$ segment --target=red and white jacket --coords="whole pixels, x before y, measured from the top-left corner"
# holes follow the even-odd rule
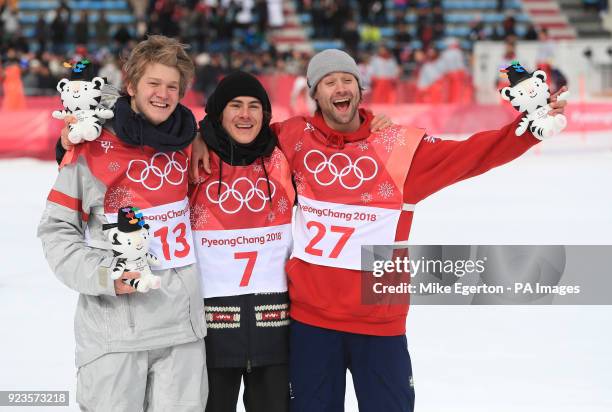
[[[291,249],[291,218],[295,195],[288,163],[281,151],[276,147],[271,155],[258,159],[248,166],[232,166],[221,161],[216,153],[211,152],[211,173],[190,190],[191,219],[209,333],[206,339],[207,363],[208,367],[253,367],[288,363],[288,344],[289,307],[285,264]]]
[[[116,222],[118,208],[128,205],[135,205],[142,211],[145,221],[149,224],[152,237],[150,247],[151,252],[160,259],[160,265],[154,269],[167,269],[195,264],[196,258],[194,253],[187,195],[188,181],[187,173],[190,147],[180,151],[167,153],[159,152],[148,146],[143,146],[135,150],[133,146],[128,146],[106,128],[95,143],[88,145],[86,150],[78,146],[78,150],[67,153],[60,167],[77,160],[77,153],[86,161],[91,173],[107,187],[103,208],[94,208],[93,213],[103,213],[109,222]],[[88,231],[85,236],[89,244],[96,246],[100,244],[91,239]]]
[[[345,135],[330,128],[319,113],[312,117],[296,117],[274,125],[281,147],[289,162],[298,191],[298,203],[293,254],[286,266],[291,304],[291,317],[301,322],[325,328],[356,333],[387,336],[404,334],[409,304],[369,305],[362,304],[362,276],[359,270],[361,245],[404,243],[408,240],[415,204],[442,188],[513,160],[539,141],[530,134],[515,136],[516,122],[499,130],[481,132],[464,141],[444,141],[428,136],[420,129],[393,126],[376,133],[370,133],[371,114],[361,110],[362,124],[356,132]]]
[[[188,185],[188,149],[164,153],[145,145],[139,147],[125,143],[105,127],[100,137],[94,141],[77,145],[65,155],[55,183],[49,194],[46,208],[38,229],[47,260],[56,276],[66,285],[80,294],[75,315],[76,360],[77,366],[83,365],[106,353],[149,350],[199,340],[206,335],[203,302],[196,268],[187,197]],[[130,205],[139,207],[150,227],[151,241],[150,248],[162,264],[150,267],[155,274],[161,277],[161,288],[144,293],[116,295],[110,269],[116,264],[103,224],[116,222],[118,208]]]
[[[280,149],[276,148],[262,163],[258,160],[247,166],[232,166],[224,163],[222,167],[223,176],[219,178],[220,158],[211,151],[211,173],[190,192],[191,223],[202,283],[202,291],[204,298],[241,295],[253,293],[287,292],[287,286],[284,264],[289,255],[291,244],[291,217],[295,194],[287,161]]]

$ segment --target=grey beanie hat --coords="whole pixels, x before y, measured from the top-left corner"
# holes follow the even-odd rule
[[[308,65],[307,72],[307,78],[310,96],[313,97],[317,85],[320,80],[327,75],[334,72],[343,72],[351,74],[357,79],[360,89],[363,89],[359,70],[355,61],[351,56],[342,50],[334,49],[327,49],[318,53],[312,57]]]

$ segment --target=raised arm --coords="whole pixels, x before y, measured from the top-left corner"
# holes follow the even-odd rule
[[[521,118],[517,118],[513,123],[509,124],[498,130],[485,131],[474,134],[469,139],[462,141],[443,140],[427,135],[421,142],[414,155],[413,162],[407,177],[405,187],[405,200],[410,203],[415,203],[440,190],[445,187],[465,179],[479,175],[493,168],[507,163],[523,154],[531,147],[539,142],[531,133],[526,133],[521,136],[516,136],[515,130]]]

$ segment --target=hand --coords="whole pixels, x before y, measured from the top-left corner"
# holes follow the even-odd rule
[[[568,91],[568,87],[564,86],[562,88],[552,95],[551,94],[549,106],[553,109],[548,113],[551,117],[560,114],[564,114],[565,107],[567,104],[567,100],[563,100],[557,101],[560,94]]]
[[[65,124],[61,131],[61,143],[63,148],[68,151],[71,150],[74,145],[69,139],[68,136],[69,131],[68,126],[68,125],[72,123],[76,123],[77,121],[76,117],[72,115],[67,115],[64,119]]]
[[[381,115],[376,115],[373,119],[371,123],[370,130],[372,132],[376,132],[386,128],[393,125],[393,123],[391,119],[384,114],[379,114]]]
[[[129,294],[136,292],[136,289],[128,285],[123,282],[124,279],[135,279],[140,277],[140,272],[124,272],[122,276],[114,281],[114,287],[116,295]]]
[[[191,182],[196,182],[199,178],[199,169],[201,164],[203,169],[207,174],[211,174],[210,161],[210,156],[209,151],[207,146],[201,137],[200,132],[198,132],[192,144],[192,150],[190,162],[191,162],[189,173]]]

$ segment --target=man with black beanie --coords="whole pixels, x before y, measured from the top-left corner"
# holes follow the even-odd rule
[[[247,411],[278,412],[289,410],[288,379],[288,341],[289,307],[285,269],[291,245],[291,213],[295,195],[287,161],[277,147],[277,137],[270,128],[271,104],[265,89],[254,76],[240,71],[224,77],[206,103],[206,117],[200,123],[200,130],[211,151],[211,173],[200,179],[190,192],[191,220],[200,272],[208,331],[206,339],[207,363],[209,379],[209,397],[205,412],[220,412],[235,411],[241,383],[244,379],[244,403]]]

